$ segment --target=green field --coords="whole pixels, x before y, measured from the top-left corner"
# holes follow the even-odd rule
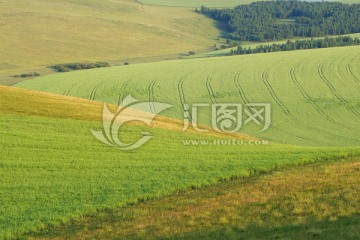
[[[202,103],[270,103],[272,108],[271,128],[267,131],[259,133],[259,126],[249,125],[243,127],[242,133],[280,143],[311,146],[358,146],[360,142],[360,136],[358,136],[360,104],[359,85],[360,47],[344,47],[338,48],[299,51],[217,58],[171,61],[110,68],[53,75],[23,82],[16,86],[85,98],[99,101],[117,104],[120,96],[131,94],[138,99],[144,100],[154,99],[158,101],[173,104],[174,108],[165,113],[169,117],[180,119],[183,117],[182,105],[185,100],[187,104]],[[199,117],[199,122],[205,125],[211,125],[210,112],[205,109]]]
[[[299,239],[303,240],[316,239],[331,240],[344,239],[357,239],[360,235],[360,217],[359,213],[360,203],[357,199],[360,193],[359,180],[360,163],[359,159],[349,159],[342,161],[317,163],[308,165],[289,168],[269,174],[225,182],[209,187],[205,187],[127,207],[121,207],[104,211],[97,214],[90,214],[80,220],[72,222],[64,226],[55,227],[42,232],[27,235],[39,239],[58,239],[59,237],[67,239],[112,239],[120,236],[127,239],[236,239]]]
[[[234,7],[238,5],[247,4],[252,3],[250,2],[263,1],[261,0],[137,0],[140,2],[144,4],[156,5],[161,6],[182,7],[190,7],[192,8],[204,6],[208,7],[217,8],[230,8]],[[339,0],[339,2],[350,3],[350,4],[355,3],[359,3],[359,0]]]
[[[231,50],[210,51],[226,42],[217,22],[193,11],[202,5],[215,8],[232,7],[253,2],[246,0],[0,0],[0,135],[0,239],[276,239],[359,239],[360,235],[360,46],[342,47],[234,56],[223,56]],[[92,135],[92,130],[103,130],[105,121],[109,116],[103,116],[104,103],[115,114],[122,100],[130,95],[142,102],[162,102],[173,106],[157,116],[150,126],[138,121],[130,122],[116,132],[124,142],[135,142],[145,134],[154,137],[143,146],[135,150],[125,151],[102,143]],[[241,104],[243,109],[242,128],[235,133],[218,133],[212,127],[211,104]],[[246,111],[255,111],[246,105],[259,103],[271,105],[270,128],[265,131],[253,122],[246,124]],[[52,70],[51,65],[67,63],[87,63],[106,60],[112,67],[61,73]],[[196,131],[193,127],[183,132],[184,114],[194,119],[194,112],[184,113],[185,105],[206,104],[199,110],[198,123],[207,133]],[[133,108],[126,113],[131,117],[141,118],[149,114]],[[40,77],[26,79],[12,76],[38,71]],[[243,47],[256,47],[259,43],[243,42]],[[360,0],[347,0],[342,2],[360,4]],[[157,112],[154,105],[148,104],[152,112]],[[223,122],[225,127],[229,124],[228,117]]]
[[[78,219],[84,214],[95,213],[97,210],[120,206],[170,194],[182,190],[212,184],[221,180],[247,176],[260,172],[265,172],[285,166],[323,160],[329,160],[360,155],[359,148],[314,148],[296,147],[273,144],[266,146],[218,146],[184,146],[184,140],[191,139],[211,140],[217,137],[209,135],[190,133],[173,130],[132,125],[126,127],[123,131],[127,138],[136,137],[140,131],[150,131],[156,138],[137,151],[126,152],[101,144],[90,133],[90,129],[101,129],[101,104],[79,99],[26,91],[13,88],[1,87],[0,143],[2,147],[0,157],[1,191],[0,238],[17,236],[28,231],[37,231],[48,226],[67,222],[71,219]]]

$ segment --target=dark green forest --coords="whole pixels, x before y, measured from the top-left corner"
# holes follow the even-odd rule
[[[233,9],[212,9],[202,6],[200,10],[195,10],[198,12],[216,20],[226,23],[228,29],[231,33],[231,38],[243,41],[255,41],[260,42],[287,39],[295,37],[320,37],[330,35],[340,35],[360,32],[360,4],[354,4],[350,5],[337,2],[308,2],[293,0],[287,1],[281,0],[279,1],[257,2],[247,5],[240,5]]]

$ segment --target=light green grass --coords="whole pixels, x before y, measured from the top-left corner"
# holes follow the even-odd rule
[[[82,118],[76,115],[76,107],[80,113],[83,108],[91,111],[91,104],[72,98],[63,98],[44,94],[8,89],[12,92],[1,99],[2,103],[0,119],[0,173],[1,177],[0,188],[1,193],[0,198],[1,206],[0,213],[0,238],[17,236],[27,231],[37,231],[49,225],[68,221],[72,218],[80,218],[82,214],[94,212],[100,209],[110,208],[170,194],[180,190],[212,184],[222,179],[229,179],[233,177],[245,177],[257,172],[268,171],[284,166],[322,160],[336,159],[360,154],[359,148],[307,148],[276,145],[257,146],[184,146],[183,139],[212,140],[212,136],[139,126],[128,126],[121,132],[129,137],[136,137],[141,130],[150,132],[156,137],[141,149],[128,152],[109,147],[98,142],[90,133],[90,129],[101,129],[100,114],[98,122],[90,113]],[[94,112],[97,113],[99,104],[95,104]]]
[[[247,4],[252,3],[250,2],[262,1],[260,0],[137,0],[140,2],[145,4],[158,5],[166,6],[179,7],[192,7],[192,8],[204,6],[214,8],[232,8],[238,5]],[[349,3],[359,3],[360,1],[358,0],[343,0],[345,1],[340,1],[338,2]]]
[[[254,125],[244,126],[240,132],[260,138],[282,143],[312,146],[356,146],[360,145],[359,126],[360,98],[359,91],[360,47],[348,47],[262,54],[218,58],[172,61],[127,66],[54,75],[24,82],[17,85],[25,88],[34,89],[86,98],[94,97],[96,101],[102,101],[116,104],[120,96],[130,94],[143,101],[151,99],[176,105],[165,114],[174,118],[182,119],[183,115],[182,107],[183,95],[187,104],[216,102],[221,103],[270,103],[272,107],[272,117],[271,128],[267,131],[260,133],[261,128]],[[203,110],[198,121],[206,126],[211,124],[210,112]]]

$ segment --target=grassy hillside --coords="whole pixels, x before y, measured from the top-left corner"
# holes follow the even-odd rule
[[[205,49],[213,45],[219,32],[215,27],[213,21],[188,9],[179,9],[175,11],[169,7],[146,6],[131,0],[78,1],[70,0],[59,1],[39,0],[34,1],[24,0],[16,0],[14,1],[0,1],[0,35],[5,37],[0,43],[0,80],[7,83],[11,80],[8,76],[27,72],[33,69],[47,73],[45,69],[36,69],[42,66],[48,66],[53,64],[84,61],[88,62],[95,61],[108,61],[121,62],[129,59],[174,54],[199,49]]]
[[[261,1],[263,0],[140,0],[138,1],[145,4],[156,5],[168,6],[177,7],[200,7],[203,5],[207,7],[218,8],[230,8],[243,4],[248,4],[252,2]],[[350,3],[360,3],[360,1],[358,0],[338,0],[339,2]]]
[[[218,43],[221,34],[214,21],[194,12],[194,7],[203,4],[214,7],[222,7],[251,2],[247,0],[197,0],[193,1],[165,0],[101,0],[0,0],[0,137],[0,239],[21,239],[45,237],[82,238],[111,238],[115,236],[141,238],[145,236],[171,238],[234,238],[238,236],[260,238],[263,233],[276,237],[293,237],[303,230],[309,235],[320,236],[326,226],[338,225],[339,237],[348,236],[344,232],[349,229],[357,238],[359,181],[360,135],[360,47],[347,47],[229,57],[194,59],[133,64],[144,59],[161,60],[177,57],[190,51],[202,52]],[[262,127],[252,124],[245,125],[237,134],[220,134],[211,129],[210,108],[201,111],[198,125],[207,127],[209,133],[204,134],[194,130],[182,131],[184,104],[241,103],[271,103],[271,125],[268,131],[260,132]],[[103,103],[109,103],[109,109],[115,112],[122,99],[128,94],[142,101],[164,102],[174,106],[156,118],[151,127],[139,122],[128,123],[119,130],[120,138],[126,142],[134,142],[147,133],[154,137],[137,151],[125,151],[103,144],[92,135],[91,130],[103,130]],[[34,72],[44,75],[55,73],[47,66],[61,63],[106,61],[119,66],[113,67],[53,74],[24,81],[11,75]],[[279,173],[284,168],[297,167],[311,163],[319,164]],[[126,114],[139,117],[146,113],[133,109]],[[327,229],[325,237],[337,235]],[[350,228],[340,228],[349,222]],[[16,85],[7,88],[1,84]],[[289,226],[289,221],[299,226]],[[316,229],[308,228],[315,223]],[[251,144],[255,139],[259,144]]]
[[[329,164],[319,163],[275,172],[274,174],[222,183],[212,187],[194,190],[157,200],[124,208],[120,208],[104,211],[96,215],[89,215],[82,219],[57,228],[48,229],[40,234],[28,235],[39,239],[55,239],[59,237],[69,239],[112,239],[118,237],[129,239],[141,239],[145,237],[153,239],[280,239],[358,239],[360,235],[359,225],[360,221],[360,202],[356,199],[360,192],[360,160],[348,160]]]
[[[230,146],[184,146],[184,140],[194,139],[211,141],[220,137],[181,132],[168,128],[151,128],[140,125],[130,125],[121,130],[126,139],[136,138],[140,131],[148,131],[154,135],[154,139],[137,151],[123,151],[101,144],[90,134],[90,129],[101,129],[101,106],[97,103],[79,99],[40,93],[13,88],[0,87],[1,98],[0,119],[0,173],[2,181],[0,183],[0,200],[1,204],[0,215],[0,238],[16,236],[30,230],[36,231],[50,225],[68,222],[72,218],[77,218],[86,213],[95,212],[100,209],[120,206],[170,194],[180,190],[216,183],[218,180],[250,175],[259,172],[270,171],[279,167],[321,160],[336,159],[360,154],[359,148],[344,148],[340,149],[291,147],[271,144],[267,146],[245,146],[238,147]]]
[[[359,75],[360,63],[359,47],[344,47],[340,48],[310,50],[218,58],[160,62],[147,64],[143,64],[61,74],[36,79],[17,84],[22,87],[40,90],[117,104],[119,99],[123,96],[131,94],[138,99],[145,100],[153,99],[159,101],[174,104],[174,108],[166,112],[167,116],[180,119],[183,117],[182,104],[205,103],[270,103],[272,107],[272,117],[271,128],[267,131],[260,133],[258,126],[250,125],[243,127],[242,132],[257,137],[281,143],[312,146],[359,146],[360,138],[357,132],[359,127],[360,99],[359,91],[360,83]],[[211,125],[210,111],[204,110],[198,121],[205,125]]]

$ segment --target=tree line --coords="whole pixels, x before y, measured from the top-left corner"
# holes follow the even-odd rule
[[[330,35],[342,35],[360,32],[360,4],[345,4],[338,2],[309,2],[293,0],[276,0],[278,1],[256,2],[246,5],[242,5],[238,6],[233,9],[213,9],[202,6],[201,9],[196,11],[209,17],[219,21],[225,22],[232,38],[242,41],[255,41],[260,42],[287,39],[295,37],[320,37]]]
[[[252,49],[250,47],[246,48],[239,46],[234,51],[234,49],[230,51],[230,55],[240,55],[249,54],[264,53],[284,51],[301,50],[307,49],[326,48],[332,47],[349,46],[360,45],[360,38],[354,38],[347,36],[340,36],[338,37],[334,37],[330,38],[328,37],[321,39],[312,39],[292,41],[288,40],[287,42],[282,44],[262,45],[256,47]]]
[[[19,77],[24,78],[35,77],[40,76],[40,74],[36,72],[32,72],[28,73],[25,73],[12,76],[15,77]]]
[[[97,68],[110,67],[110,64],[106,62],[96,62],[94,63],[74,63],[60,64],[52,66],[50,67],[52,68],[59,72],[66,72],[80,70]]]

